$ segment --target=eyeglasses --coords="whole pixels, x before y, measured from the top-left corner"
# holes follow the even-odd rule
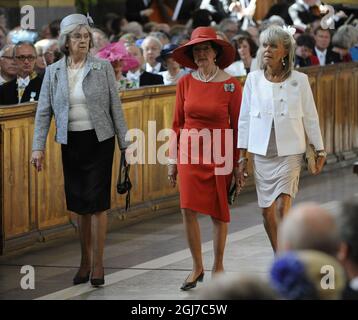
[[[21,61],[24,62],[26,61],[26,59],[30,62],[34,61],[36,58],[36,56],[31,55],[27,56],[21,55],[22,56],[17,56],[15,57],[16,59]]]
[[[72,35],[70,35],[70,37],[71,39],[77,41],[79,41],[83,39],[87,41],[88,40],[90,39],[90,35],[88,33],[81,35],[83,34],[76,33]]]
[[[1,58],[12,60],[15,58],[12,56],[2,56]]]

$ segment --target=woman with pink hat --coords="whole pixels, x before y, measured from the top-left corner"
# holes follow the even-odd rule
[[[194,69],[194,73],[183,76],[177,84],[177,92],[173,126],[176,136],[172,138],[168,163],[168,178],[174,188],[179,173],[180,205],[182,211],[185,230],[193,261],[193,269],[181,287],[182,291],[194,288],[198,281],[202,281],[204,274],[204,268],[202,259],[200,229],[197,219],[198,213],[210,215],[214,228],[214,263],[212,269],[213,275],[224,271],[223,258],[227,232],[227,224],[230,220],[227,196],[234,172],[236,182],[238,177],[237,162],[239,153],[236,148],[237,138],[237,124],[240,110],[241,98],[241,87],[239,81],[222,70],[233,62],[235,55],[234,48],[226,41],[217,38],[215,30],[210,27],[198,27],[192,32],[191,41],[173,51],[173,57],[180,65]]]
[[[123,42],[119,41],[120,42],[111,43],[107,45],[103,48],[99,50],[96,56],[99,58],[106,60],[110,62],[114,70],[119,90],[126,90],[128,82],[126,78],[123,74],[127,72],[132,69],[139,67],[139,61],[133,56],[128,52]]]

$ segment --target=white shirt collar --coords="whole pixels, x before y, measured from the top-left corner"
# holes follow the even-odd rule
[[[160,72],[161,64],[162,63],[158,63],[153,67],[149,65],[151,64],[147,63],[146,62],[145,69],[148,73],[149,72],[157,74]]]
[[[139,68],[138,70],[134,72],[130,71],[127,72],[126,78],[129,80],[137,80],[139,79],[141,74],[141,70]]]
[[[28,85],[30,81],[30,76],[28,76],[25,78],[18,77],[17,80],[18,87],[22,88],[26,88]]]
[[[318,53],[321,54],[326,55],[327,51],[327,49],[326,49],[323,51],[319,50],[316,46],[315,48],[317,55]]]
[[[354,278],[350,281],[350,286],[354,291],[358,291],[358,276]]]

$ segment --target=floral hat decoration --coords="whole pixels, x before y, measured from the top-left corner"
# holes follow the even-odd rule
[[[127,72],[130,70],[138,67],[140,63],[139,62],[135,57],[128,52],[123,42],[119,40],[119,42],[110,43],[103,48],[99,50],[96,56],[99,58],[106,60],[110,62],[120,61],[124,62],[122,68],[123,72]]]

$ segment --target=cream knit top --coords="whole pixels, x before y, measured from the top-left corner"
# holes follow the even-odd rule
[[[69,84],[69,99],[70,103],[69,112],[69,118],[68,131],[79,131],[90,130],[94,128],[90,116],[87,105],[85,96],[82,87],[84,72],[84,67],[76,69],[67,68]]]

